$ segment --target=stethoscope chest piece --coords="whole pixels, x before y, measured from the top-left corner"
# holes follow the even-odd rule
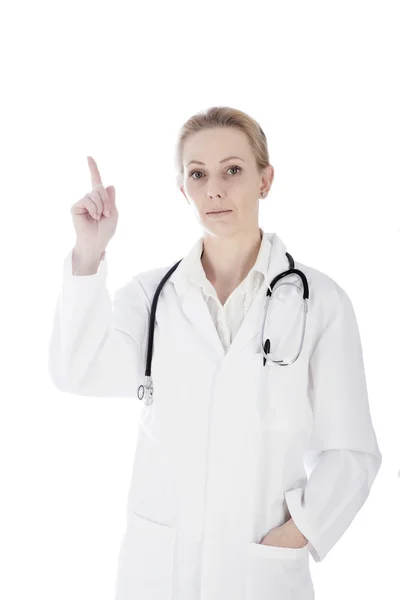
[[[137,393],[139,400],[144,400],[144,403],[147,407],[153,403],[153,382],[151,376],[145,376],[145,385],[141,384],[138,388],[138,392]]]

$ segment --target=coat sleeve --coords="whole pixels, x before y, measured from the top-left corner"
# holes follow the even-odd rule
[[[343,289],[337,286],[336,291],[338,298],[337,308],[319,337],[309,363],[309,396],[313,412],[313,429],[305,461],[311,473],[305,486],[289,490],[285,494],[288,509],[295,524],[308,540],[309,551],[317,563],[323,559],[345,532],[365,502],[381,465],[382,459],[372,423],[369,405],[359,329],[351,301]]]
[[[146,340],[150,312],[143,289],[135,277],[125,286],[117,290],[113,302],[106,285],[107,269],[107,258],[101,261],[97,273],[85,276],[72,275],[72,250],[64,260],[61,292],[57,300],[49,346],[48,369],[51,380],[60,391],[87,396],[112,397],[137,397],[137,386],[144,381],[145,366],[143,352]]]

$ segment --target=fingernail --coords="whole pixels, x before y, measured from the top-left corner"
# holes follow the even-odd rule
[[[110,211],[107,209],[105,209],[104,213],[107,218],[110,214]]]

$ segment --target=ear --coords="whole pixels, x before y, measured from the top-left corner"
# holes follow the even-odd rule
[[[266,199],[270,190],[274,177],[274,169],[272,165],[266,165],[268,166],[264,168],[262,172],[261,182],[263,187],[266,194],[264,197],[260,199],[261,201]]]
[[[267,185],[267,196],[272,185],[274,178],[274,168],[272,165],[268,165],[265,170],[264,180]]]

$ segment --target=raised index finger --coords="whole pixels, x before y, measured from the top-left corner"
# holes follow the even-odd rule
[[[91,175],[91,181],[92,187],[96,186],[97,185],[102,185],[102,182],[100,174],[96,163],[94,159],[90,156],[87,157],[87,158]]]

